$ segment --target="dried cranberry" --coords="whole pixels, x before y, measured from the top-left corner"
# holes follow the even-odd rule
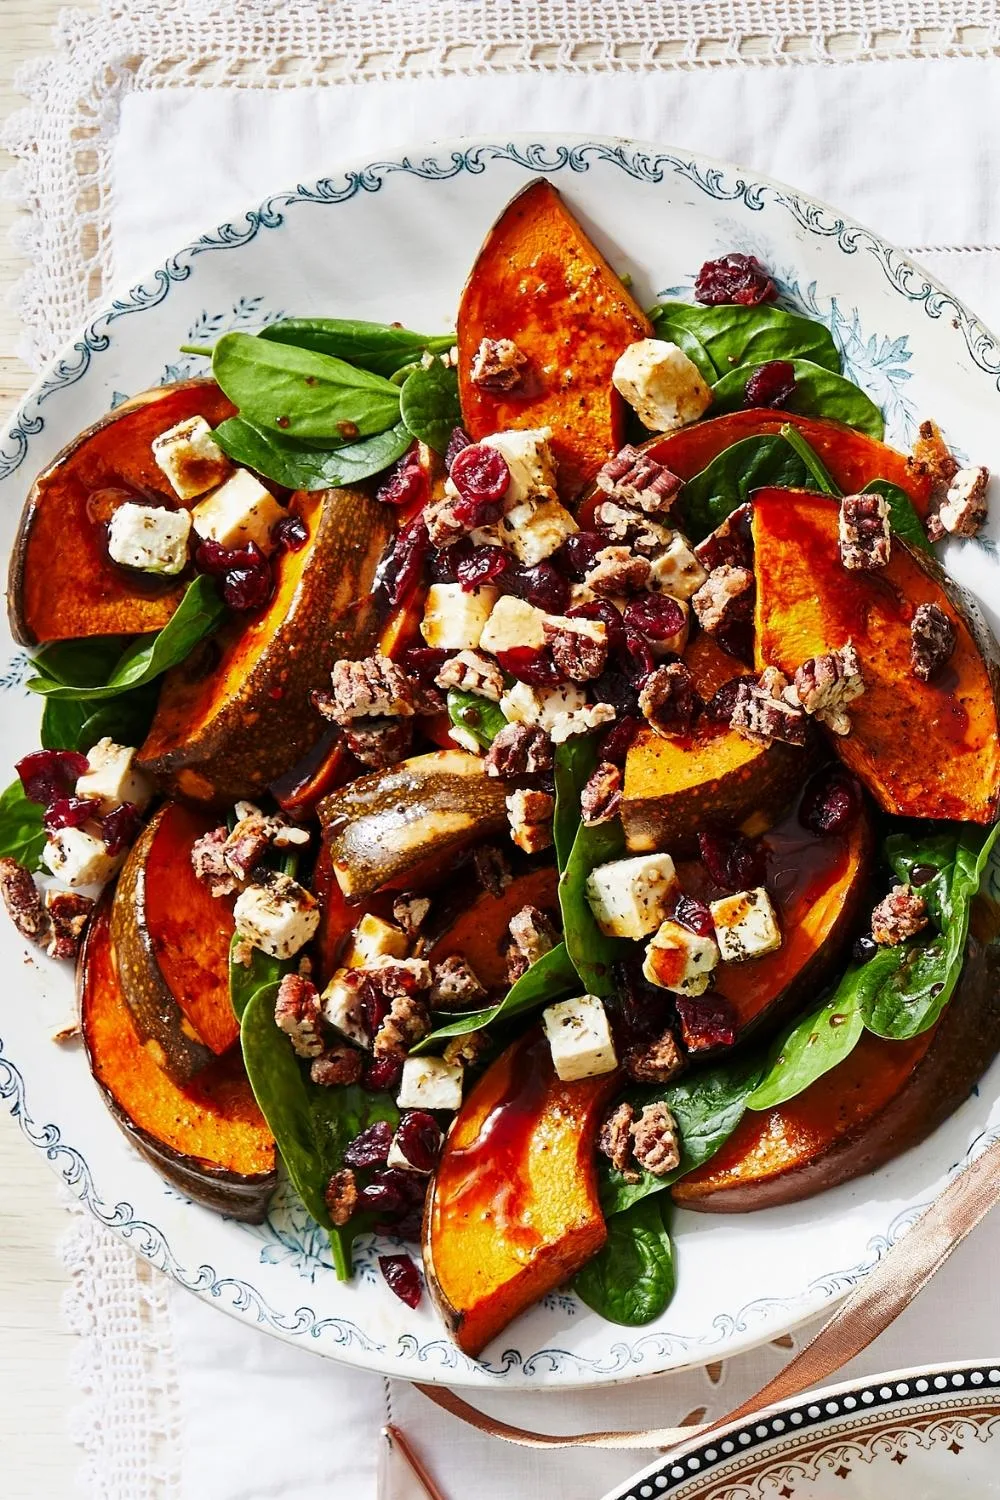
[[[615,986],[617,999],[614,1008],[615,1038],[623,1050],[661,1033],[670,1020],[670,1004],[672,999],[663,989],[648,982],[642,973],[640,959],[615,966]]]
[[[714,924],[709,907],[703,901],[683,893],[677,900],[673,915],[676,922],[702,937],[714,937]]]
[[[622,658],[625,671],[636,685],[641,685],[656,667],[656,662],[646,637],[637,631],[625,626],[625,650]]]
[[[468,555],[468,549],[462,540],[452,545],[431,550],[428,567],[430,580],[434,583],[456,583],[457,579],[457,565],[462,558]]]
[[[844,833],[854,821],[861,807],[861,793],[857,782],[845,772],[838,768],[831,771],[823,771],[814,776],[806,786],[799,808],[799,822],[810,832],[820,837]]]
[[[266,605],[271,596],[273,588],[273,577],[268,560],[256,545],[251,543],[245,551],[253,554],[246,563],[231,569],[225,573],[222,583],[222,598],[230,609],[239,612],[249,612],[261,609]]]
[[[870,935],[862,935],[855,941],[852,951],[852,955],[856,962],[866,963],[878,953],[880,947]]]
[[[420,504],[427,497],[427,477],[420,462],[418,446],[413,445],[393,466],[376,492],[376,500],[389,505],[400,507]]]
[[[594,530],[579,530],[567,538],[555,556],[555,560],[564,570],[577,579],[582,579],[593,566],[597,553],[609,545],[607,537]]]
[[[404,1214],[410,1205],[409,1195],[403,1183],[397,1180],[406,1175],[390,1169],[376,1172],[372,1181],[362,1188],[359,1196],[363,1207],[377,1213],[392,1216]]]
[[[607,761],[618,766],[624,766],[628,751],[635,739],[642,725],[641,718],[627,715],[618,719],[607,731],[599,742],[598,761]]]
[[[551,686],[558,685],[564,680],[560,671],[554,661],[548,648],[543,649],[523,646],[496,653],[496,659],[502,670],[521,681],[534,685]]]
[[[385,589],[390,605],[395,606],[418,581],[421,575],[430,545],[426,522],[422,515],[417,515],[397,533],[390,552],[380,565],[375,584]]]
[[[406,673],[426,683],[432,683],[451,653],[445,650],[426,647],[410,647],[402,652],[399,659],[399,664]]]
[[[221,577],[234,568],[252,565],[256,558],[263,555],[258,547],[252,543],[243,548],[229,548],[212,539],[204,539],[198,545],[195,555],[195,563],[200,571]]]
[[[754,631],[752,619],[736,619],[715,634],[715,643],[729,655],[745,664],[752,665],[754,658]]]
[[[67,827],[79,827],[95,816],[96,804],[92,798],[59,797],[47,806],[43,816],[43,824],[46,830],[50,834]]]
[[[740,834],[727,834],[709,830],[701,832],[697,835],[700,857],[714,883],[722,889],[732,891],[748,889],[763,884],[766,874],[766,864],[763,847]]]
[[[296,515],[287,515],[275,523],[271,533],[275,543],[286,551],[295,552],[301,550],[310,538],[308,528],[302,518]]]
[[[359,1005],[368,1035],[374,1037],[390,1009],[389,1003],[379,989],[373,984],[368,976],[362,976],[358,988]]]
[[[595,701],[611,704],[620,716],[636,717],[640,715],[638,696],[638,688],[625,673],[612,668],[605,671],[593,683]]]
[[[392,1125],[388,1121],[378,1120],[359,1133],[348,1145],[344,1152],[343,1160],[345,1165],[355,1169],[368,1169],[385,1164],[394,1133]]]
[[[141,815],[136,805],[126,801],[103,816],[102,821],[102,834],[107,852],[112,858],[121,853],[133,843],[141,826]]]
[[[461,524],[470,527],[490,524],[499,518],[503,499],[510,483],[510,470],[502,455],[494,448],[484,444],[470,444],[459,452],[452,463],[450,477],[459,494],[452,507],[456,518]]]
[[[452,431],[445,451],[444,460],[446,470],[450,473],[454,461],[460,452],[471,445],[472,440],[461,427],[454,427]]]
[[[625,629],[621,613],[610,602],[602,600],[592,600],[570,606],[566,612],[567,618],[580,618],[605,623],[609,652],[616,653],[621,652],[625,647]]]
[[[729,1001],[720,995],[705,995],[695,998],[678,995],[675,999],[676,1010],[681,1029],[682,1039],[688,1051],[693,1053],[734,1045],[737,1033],[737,1021],[735,1009]]]
[[[419,1206],[408,1211],[403,1217],[390,1222],[386,1221],[377,1221],[373,1226],[376,1233],[393,1236],[409,1243],[420,1244],[422,1238],[423,1208]]]
[[[669,595],[647,593],[634,596],[625,606],[623,617],[626,627],[636,631],[651,642],[673,639],[683,631],[685,623],[685,613],[680,603]]]
[[[694,294],[697,301],[706,305],[732,304],[754,306],[776,298],[777,290],[767,270],[754,256],[732,252],[715,260],[704,262],[695,281]]]
[[[60,798],[68,796],[74,787],[78,778],[88,770],[87,757],[79,752],[68,750],[40,750],[21,758],[15,766],[25,794],[29,800],[47,806]]]
[[[455,579],[461,584],[463,591],[471,592],[483,584],[498,583],[510,573],[512,566],[512,558],[501,546],[481,545],[472,548],[457,561],[454,568]]]
[[[737,675],[721,685],[709,700],[705,708],[705,714],[712,722],[727,725],[731,723],[732,715],[741,684],[745,679],[745,675]]]
[[[404,1115],[398,1128],[397,1137],[399,1149],[415,1171],[429,1173],[436,1163],[442,1144],[442,1132],[433,1115],[426,1111],[416,1110]]]
[[[381,1057],[371,1060],[362,1078],[363,1087],[373,1092],[392,1091],[396,1089],[402,1073],[402,1062],[394,1057]]]
[[[761,365],[751,374],[746,383],[744,395],[744,405],[748,407],[761,407],[780,408],[785,406],[795,390],[796,377],[792,361],[774,360]]]
[[[750,503],[746,502],[736,508],[718,528],[696,546],[695,553],[704,568],[710,572],[721,566],[739,566],[753,569],[752,511]]]
[[[405,1254],[390,1256],[379,1256],[378,1263],[382,1276],[396,1296],[413,1310],[419,1305],[422,1294],[422,1282],[418,1271],[412,1259]]]
[[[568,581],[552,564],[544,561],[531,567],[520,567],[511,573],[508,586],[511,592],[537,608],[551,614],[562,614],[569,602],[570,588]]]
[[[919,888],[936,877],[940,873],[939,868],[931,864],[919,864],[914,866],[910,873],[910,884]]]

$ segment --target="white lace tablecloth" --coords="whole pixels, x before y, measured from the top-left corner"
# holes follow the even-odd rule
[[[288,183],[325,172],[334,160],[440,136],[545,128],[655,139],[745,163],[838,204],[908,249],[994,323],[1000,322],[1000,202],[997,197],[1000,14],[993,0],[704,0],[698,4],[629,0],[355,0],[108,0],[99,15],[65,14],[54,59],[27,67],[22,85],[31,103],[5,126],[6,142],[21,162],[8,187],[28,211],[18,233],[32,263],[19,292],[26,357],[38,365],[66,339],[102,290],[159,260],[198,231]],[[389,1418],[406,1430],[450,1500],[474,1494],[497,1500],[594,1500],[644,1462],[640,1453],[538,1453],[492,1443],[439,1412],[411,1388],[330,1365],[220,1316],[152,1272],[97,1224],[80,1216],[65,1252],[74,1280],[67,1312],[81,1337],[76,1431],[85,1449],[84,1487],[95,1500],[375,1499],[378,1428]],[[721,1366],[589,1396],[498,1396],[482,1403],[495,1416],[552,1431],[698,1421],[728,1409],[788,1359],[790,1339]],[[994,1356],[1000,1348],[1000,1308],[986,1293],[1000,1249],[1000,1220],[964,1246],[922,1299],[857,1364],[858,1373],[956,1357]],[[398,1472],[385,1480],[384,1500],[407,1500],[419,1492]]]

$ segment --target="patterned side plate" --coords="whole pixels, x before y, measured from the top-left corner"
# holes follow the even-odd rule
[[[0,528],[8,546],[33,475],[75,434],[128,395],[201,367],[176,350],[232,327],[254,328],[283,313],[338,313],[405,322],[433,330],[452,325],[458,293],[485,231],[512,193],[543,172],[559,186],[616,266],[631,273],[641,302],[676,288],[688,289],[702,260],[732,248],[754,252],[774,270],[787,301],[830,325],[852,375],[887,411],[890,441],[906,445],[920,416],[931,413],[976,461],[1000,467],[1000,346],[970,312],[879,237],[796,192],[729,167],[625,141],[557,138],[422,146],[388,160],[348,168],[274,198],[194,242],[102,311],[49,368],[0,438]],[[268,1224],[255,1230],[191,1207],[133,1154],[106,1114],[78,1051],[53,1046],[49,1036],[73,1008],[69,974],[24,951],[12,928],[0,922],[0,955],[11,977],[0,1000],[0,1093],[26,1136],[94,1215],[155,1264],[216,1306],[320,1353],[395,1375],[465,1385],[539,1388],[626,1380],[719,1358],[777,1336],[841,1296],[879,1259],[964,1158],[1000,1133],[1000,1068],[926,1145],[876,1176],[802,1205],[733,1219],[679,1215],[680,1293],[659,1324],[626,1331],[599,1319],[568,1295],[555,1295],[521,1319],[474,1363],[457,1351],[427,1307],[411,1313],[377,1281],[374,1244],[360,1245],[355,1282],[337,1284],[320,1236],[288,1191],[279,1192]],[[7,765],[37,742],[38,702],[23,690],[27,661],[9,642],[0,651],[0,761]],[[951,549],[948,566],[995,607],[998,599],[996,543],[987,540]]]
[[[651,1500],[662,1495],[678,1500],[869,1500],[953,1500],[961,1495],[980,1500],[1000,1496],[1000,1370],[993,1364],[920,1368],[876,1377],[863,1383],[840,1385],[776,1408],[741,1425],[723,1428],[702,1442],[691,1444],[646,1470],[603,1500]]]

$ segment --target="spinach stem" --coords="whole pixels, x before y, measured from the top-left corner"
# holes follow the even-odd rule
[[[181,353],[203,356],[207,358],[211,358],[214,346],[206,346],[195,344],[182,344],[179,348]]]

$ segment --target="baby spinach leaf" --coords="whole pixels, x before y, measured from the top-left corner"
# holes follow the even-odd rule
[[[793,424],[786,424],[780,430],[780,435],[795,451],[801,459],[813,481],[816,489],[821,492],[839,498],[842,493],[816,452]]]
[[[437,359],[427,367],[419,366],[408,375],[399,393],[401,417],[410,432],[417,438],[439,453],[444,454],[453,429],[461,424],[457,371]]]
[[[56,642],[43,646],[33,658],[33,664],[40,675],[58,684],[73,687],[86,687],[99,686],[107,681],[130,639],[124,636],[108,636]]]
[[[325,451],[305,446],[276,433],[259,430],[241,417],[228,418],[212,433],[220,447],[236,462],[247,466],[277,483],[294,490],[312,490],[349,487],[380,472],[402,457],[412,442],[411,434],[402,422],[361,441]]]
[[[212,374],[223,391],[239,409],[240,415],[258,429],[308,441],[322,440],[334,446],[385,431],[399,421],[399,391],[388,379],[328,355],[238,332],[224,334],[212,350]]]
[[[891,530],[911,545],[933,556],[934,552],[923,525],[908,494],[897,485],[882,479],[875,479],[866,485],[862,493],[878,493],[888,501]]]
[[[272,1009],[272,1023],[274,999],[282,976],[295,968],[295,959],[282,960],[269,955],[254,947],[249,948],[250,958],[248,963],[241,962],[242,950],[248,945],[235,933],[231,942],[228,965],[230,998],[236,1018],[241,1020],[248,1005],[258,990],[267,989]]]
[[[853,1050],[865,1030],[861,1009],[862,994],[870,987],[879,985],[894,963],[897,950],[884,949],[867,963],[850,968],[825,1004],[789,1028],[773,1048],[768,1068],[760,1083],[747,1100],[748,1108],[759,1111],[767,1110],[799,1095],[819,1078],[845,1060]]]
[[[746,438],[728,447],[683,486],[682,495],[686,520],[686,532],[692,541],[701,541],[734,510],[748,499],[752,491],[763,487],[798,488],[808,485],[810,476],[803,459],[783,436],[774,434]]]
[[[447,353],[455,343],[455,334],[427,335],[398,326],[360,320],[316,317],[283,319],[264,328],[259,335],[262,339],[292,345],[337,358],[388,378],[398,369],[419,359],[424,352]]]
[[[494,738],[508,722],[497,704],[475,693],[450,688],[447,694],[447,707],[450,720],[458,728],[471,735],[482,748],[487,749],[492,745]]]
[[[843,376],[806,359],[796,358],[791,361],[795,372],[795,387],[786,405],[787,409],[799,413],[839,421],[880,441],[884,435],[884,421],[881,411],[861,389]],[[760,366],[760,361],[740,365],[721,378],[712,389],[715,402],[711,415],[738,410],[745,406],[745,388],[750,377]]]
[[[706,383],[710,386],[716,382],[720,374],[707,350],[692,330],[683,323],[664,317],[656,321],[655,331],[658,338],[675,343],[696,366]]]
[[[644,1198],[657,1193],[712,1158],[725,1143],[739,1124],[747,1108],[747,1100],[760,1081],[763,1070],[761,1059],[756,1055],[744,1058],[738,1057],[683,1078],[674,1084],[630,1089],[623,1097],[638,1111],[646,1104],[662,1101],[668,1105],[677,1123],[681,1141],[681,1162],[673,1172],[663,1177],[644,1172],[639,1183],[630,1183],[602,1157],[600,1165],[600,1200],[606,1217],[622,1213]]]
[[[763,306],[752,308],[734,305],[702,306],[678,302],[668,302],[659,305],[654,322],[687,328],[705,349],[720,378],[737,366],[764,363],[774,360],[807,360],[838,375],[841,369],[841,357],[829,329],[814,320],[775,307]]]
[[[507,1021],[571,993],[578,985],[577,973],[570,960],[564,943],[560,943],[540,958],[515,982],[502,1002],[475,1012],[465,1013],[452,1022],[435,1030],[411,1049],[413,1055],[434,1051],[439,1044],[457,1036],[463,1036],[499,1021]]]
[[[557,864],[560,871],[565,869],[581,820],[580,804],[582,791],[597,764],[597,749],[593,736],[572,736],[555,747],[554,760],[555,804],[553,833]]]
[[[607,1241],[598,1254],[578,1271],[572,1288],[588,1306],[610,1321],[626,1326],[643,1326],[660,1316],[673,1297],[676,1281],[672,1244],[666,1221],[667,1205],[661,1198],[638,1203],[609,1222]]]
[[[46,842],[46,835],[42,822],[43,808],[26,797],[20,780],[16,780],[0,794],[0,857],[10,857],[31,872],[40,868],[41,854]]]
[[[145,738],[154,715],[158,694],[157,684],[152,683],[107,701],[46,697],[41,728],[41,743],[44,748],[78,750],[85,753],[104,736],[124,745],[138,746]]]
[[[35,659],[43,674],[29,679],[26,686],[33,691],[49,698],[86,701],[118,697],[154,680],[187,657],[196,644],[218,627],[226,612],[212,577],[200,574],[188,587],[180,604],[166,626],[154,635],[136,637],[120,656],[104,684],[85,686],[65,684],[47,673],[45,656]]]
[[[605,998],[614,993],[612,966],[622,947],[622,941],[605,936],[598,927],[585,896],[586,879],[597,866],[619,858],[624,852],[624,835],[618,818],[592,827],[580,823],[564,868],[559,877],[559,896],[566,949],[586,993]]]

